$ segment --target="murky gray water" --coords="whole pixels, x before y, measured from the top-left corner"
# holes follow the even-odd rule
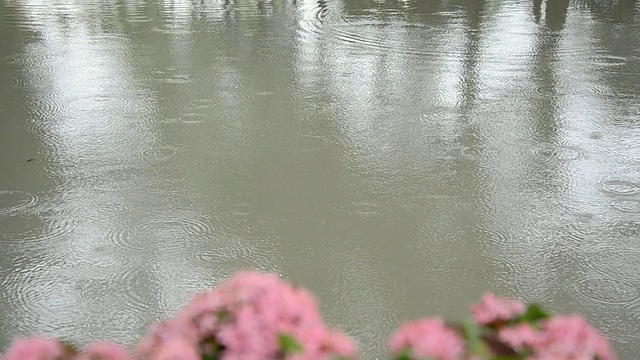
[[[486,290],[543,304],[556,312],[581,312],[612,339],[622,360],[640,359],[640,5],[634,1],[503,0],[405,1],[218,0],[146,2],[126,1],[0,0],[0,333],[5,341],[16,334],[48,334],[83,342],[98,338],[133,344],[151,323],[170,315],[194,294],[247,267],[276,272],[311,289],[319,298],[329,323],[344,329],[359,341],[364,360],[383,356],[384,341],[401,320],[435,313],[455,318]]]

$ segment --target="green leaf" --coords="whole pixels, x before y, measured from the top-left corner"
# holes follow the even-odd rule
[[[199,351],[202,360],[218,360],[220,355],[224,350],[224,347],[217,343],[214,337],[210,337],[200,342],[199,347]]]
[[[218,360],[217,354],[203,354],[202,356],[202,360]]]
[[[72,342],[65,339],[58,339],[58,343],[59,343],[62,349],[64,354],[63,358],[69,357],[73,357],[79,353],[79,347],[77,346],[73,343]]]
[[[219,322],[224,322],[231,321],[232,319],[232,315],[229,311],[225,309],[222,309],[217,312],[216,313],[216,317]]]
[[[467,341],[469,350],[473,353],[478,355],[482,355],[486,352],[486,348],[481,339],[481,333],[480,329],[474,322],[470,321],[464,321],[461,323],[463,336]]]
[[[291,336],[287,334],[278,334],[278,340],[280,348],[283,354],[287,355],[290,354],[299,353],[303,351],[303,348],[296,339]]]
[[[460,331],[467,344],[467,349],[469,353],[475,355],[478,359],[485,360],[494,360],[491,353],[489,344],[485,342],[485,335],[483,332],[483,328],[471,320],[467,320],[460,323],[459,324]]]
[[[410,351],[411,350],[407,349],[394,360],[411,360]]]
[[[497,355],[491,360],[525,360],[526,358],[525,356],[521,355],[517,354],[519,355]]]
[[[549,318],[551,315],[542,309],[539,305],[535,304],[530,304],[525,312],[525,313],[516,318],[516,322],[521,322],[534,323],[540,320]]]

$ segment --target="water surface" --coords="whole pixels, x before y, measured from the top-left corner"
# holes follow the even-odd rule
[[[383,358],[386,338],[405,319],[437,314],[456,318],[486,290],[539,303],[556,312],[580,312],[612,340],[622,360],[640,359],[640,39],[640,5],[634,1],[502,0],[407,1],[215,0],[136,1],[0,0],[0,331],[5,341],[15,335],[46,334],[83,343],[98,338],[133,344],[151,324],[174,313],[197,291],[208,289],[238,271],[247,268],[275,272],[312,290],[318,297],[328,322],[358,339],[364,359]]]

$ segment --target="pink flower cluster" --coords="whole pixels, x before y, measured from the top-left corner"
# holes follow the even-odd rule
[[[438,318],[431,318],[403,324],[398,331],[391,339],[389,343],[389,348],[392,353],[401,353],[406,350],[410,351],[412,357],[420,359],[425,358],[432,358],[444,360],[455,360],[460,359],[465,350],[465,345],[461,337],[454,331],[447,327],[442,319]]]
[[[579,316],[551,316],[543,312],[538,308],[529,308],[519,301],[498,297],[492,294],[485,294],[479,303],[470,307],[473,323],[465,325],[456,323],[449,325],[439,318],[429,318],[404,324],[394,335],[388,345],[390,352],[398,359],[421,360],[425,359],[448,360],[493,359],[498,357],[504,359],[551,360],[615,360],[615,355],[607,340],[583,318]]]
[[[348,360],[357,358],[357,350],[353,341],[341,333],[328,329],[322,321],[315,299],[306,290],[294,287],[274,275],[254,272],[243,272],[211,291],[198,295],[182,310],[174,318],[154,326],[135,348],[131,357],[120,345],[105,343],[93,343],[79,351],[54,339],[38,338],[15,340],[4,355],[0,355],[0,360],[197,360],[203,359],[230,360],[325,360],[337,358]]]
[[[522,323],[512,327],[506,327],[499,330],[498,337],[501,341],[518,349],[531,349],[533,353],[530,360],[614,360],[615,356],[609,344],[583,317],[575,316],[559,316],[543,321],[539,330],[534,329],[530,324]]]
[[[267,360],[272,359],[303,360],[321,360],[337,357],[348,359],[356,358],[356,348],[353,342],[342,334],[329,330],[322,322],[315,299],[304,289],[295,288],[274,275],[268,275],[252,272],[245,272],[220,285],[216,290],[199,295],[173,319],[158,325],[145,337],[135,350],[135,358],[149,360],[194,360],[205,354],[221,360]]]
[[[354,342],[343,334],[327,328],[320,315],[316,301],[307,290],[292,286],[275,275],[244,271],[211,291],[198,295],[173,318],[153,326],[131,353],[120,345],[103,342],[90,344],[80,349],[55,339],[43,338],[15,339],[6,352],[0,355],[0,360],[297,360],[356,360],[357,352]],[[535,305],[526,306],[521,302],[485,293],[479,303],[470,307],[473,321],[462,323],[449,323],[440,318],[429,318],[404,323],[391,338],[387,346],[395,360],[482,360],[497,359],[558,360],[615,360],[615,355],[608,342],[581,316],[551,316]]]
[[[519,301],[503,298],[501,298],[490,293],[485,293],[480,302],[480,303],[471,307],[471,312],[475,322],[480,325],[488,325],[497,322],[509,320],[523,313],[526,309],[525,304]]]
[[[26,339],[15,339],[6,353],[0,356],[0,360],[130,360],[129,354],[125,348],[117,344],[102,342],[93,343],[85,347],[79,352],[72,347],[64,344],[55,339],[43,338],[36,338]]]

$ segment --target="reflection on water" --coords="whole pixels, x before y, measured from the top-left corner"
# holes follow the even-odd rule
[[[251,268],[274,272],[309,287],[319,297],[328,321],[358,338],[365,358],[382,357],[384,340],[401,320],[434,313],[454,317],[485,290],[542,303],[557,311],[583,313],[613,340],[622,360],[638,359],[640,326],[640,219],[640,6],[635,0],[601,1],[352,1],[305,0],[116,2],[19,0],[0,2],[0,247],[0,334],[47,334],[84,342],[98,337],[132,344],[150,324],[173,313],[196,291],[209,288],[240,269]]]

